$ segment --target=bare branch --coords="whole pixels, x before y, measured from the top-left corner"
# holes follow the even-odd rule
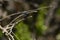
[[[0,19],[0,21],[1,21],[12,16],[17,15],[24,14],[25,12],[30,13],[37,12],[37,10],[40,10],[46,8],[53,7],[51,6],[47,6],[49,7],[44,7],[33,10],[24,11],[15,13],[12,14],[7,16],[7,17]]]
[[[53,0],[51,4],[48,6],[53,6],[51,7],[50,7],[48,13],[46,14],[48,14],[46,19],[45,24],[48,28],[49,26],[49,24],[51,20],[52,19],[54,14],[54,10],[58,7],[58,2],[60,1],[56,0]]]

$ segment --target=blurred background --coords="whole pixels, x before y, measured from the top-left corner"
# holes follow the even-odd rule
[[[6,16],[8,16],[15,13],[27,11],[30,10],[34,11],[33,10],[38,12],[32,12],[28,14],[28,12],[25,13],[24,16],[21,17],[14,21],[15,22],[21,20],[22,18],[26,19],[22,21],[15,25],[15,28],[14,26],[13,31],[14,35],[12,34],[13,35],[15,40],[60,40],[60,0],[0,0],[0,25],[3,27],[7,25],[18,16],[19,16],[19,15],[20,14],[15,15],[8,17]],[[0,31],[0,40],[8,40],[8,38],[3,34],[1,30]],[[33,17],[30,18],[26,18],[30,16],[31,16]],[[20,15],[22,14],[24,13],[21,13]],[[36,10],[37,9],[39,10]]]

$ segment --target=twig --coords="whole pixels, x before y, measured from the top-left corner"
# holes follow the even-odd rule
[[[25,20],[25,18],[22,18],[22,19],[16,22],[17,23],[10,24],[4,27],[3,28],[0,24],[0,28],[2,31],[2,33],[6,33],[5,34],[8,38],[9,40],[13,39],[11,40],[14,40],[14,37],[11,35],[13,27],[18,23],[22,21],[23,20]],[[30,18],[32,16],[27,17]],[[11,26],[11,27],[8,26],[12,25]],[[8,32],[8,30],[9,30],[9,31]]]
[[[18,15],[23,14],[26,12],[29,13],[37,12],[37,10],[40,10],[46,8],[52,7],[53,6],[49,6],[47,7],[43,7],[33,10],[24,11],[15,13],[12,14],[7,16],[7,17],[0,19],[0,21],[5,20],[3,19],[8,18],[12,16],[20,14]]]
[[[16,35],[12,32],[13,35],[19,40],[21,40],[16,36],[18,35]]]
[[[41,7],[43,8],[38,8],[38,9],[25,11],[12,14],[6,17],[6,18],[14,15],[22,13],[20,14],[22,15],[20,15],[13,20],[7,25],[4,27],[3,28],[0,24],[0,29],[1,29],[3,33],[5,33],[6,36],[8,36],[8,39],[11,40],[10,38],[12,38],[12,40],[14,40],[14,38],[11,34],[13,27],[17,24],[23,20],[25,20],[24,16],[27,11],[27,14],[35,12],[38,12],[36,11],[42,9],[46,8],[50,8],[48,7]],[[14,23],[13,22],[20,17],[22,16],[24,17],[20,20]],[[33,16],[29,16],[28,18],[32,17]],[[0,19],[1,22],[3,19]],[[5,19],[5,18],[4,17],[4,19]],[[10,37],[9,38],[9,36],[10,36]]]
[[[45,24],[48,28],[49,26],[49,24],[54,15],[54,10],[57,8],[58,4],[58,0],[53,0],[51,4],[48,6],[53,6],[51,7],[50,7],[48,12],[47,15],[48,13],[46,20],[45,19]]]

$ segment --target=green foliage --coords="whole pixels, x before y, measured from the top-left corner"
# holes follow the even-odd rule
[[[1,30],[0,31],[0,38],[1,38],[3,34]]]
[[[16,30],[15,35],[18,37],[14,37],[18,40],[32,40],[29,30],[27,25],[22,22],[21,22],[17,25],[16,26]]]
[[[56,12],[58,16],[59,14],[60,16],[60,8],[58,8]]]
[[[38,14],[36,22],[37,33],[40,35],[48,28],[44,25],[45,19],[45,14],[47,13],[47,9],[41,9]],[[41,6],[40,4],[40,7],[44,7],[45,5],[46,4],[42,4]]]

